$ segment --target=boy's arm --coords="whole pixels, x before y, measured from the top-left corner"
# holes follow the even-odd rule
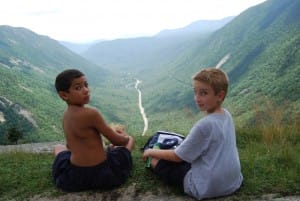
[[[110,127],[107,124],[100,129],[99,128],[100,133],[108,139],[113,145],[120,146],[125,146],[129,141],[129,135],[125,132],[116,132]]]
[[[168,160],[169,161],[180,162],[183,160],[176,155],[174,150],[168,150],[152,149],[147,149],[143,154],[143,159],[144,161],[147,160],[148,157],[150,157],[158,159]]]
[[[95,109],[91,109],[91,111],[93,114],[93,127],[95,127],[99,133],[100,133],[104,136],[114,145],[119,146],[123,146],[127,144],[129,140],[129,136],[128,135],[125,131],[121,132],[116,132],[108,125],[107,125],[105,121],[99,112]]]

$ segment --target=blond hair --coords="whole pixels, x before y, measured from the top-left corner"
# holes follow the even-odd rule
[[[222,91],[226,92],[225,93],[224,99],[226,95],[229,85],[229,81],[228,77],[226,73],[220,69],[212,68],[206,68],[196,73],[192,78],[195,81],[203,82],[210,85],[213,89],[215,93],[216,94],[217,94]]]

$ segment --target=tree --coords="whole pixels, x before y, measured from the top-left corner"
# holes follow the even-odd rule
[[[14,127],[9,129],[8,128],[7,134],[7,138],[11,143],[18,144],[18,140],[22,138],[23,136],[23,135],[19,130]]]

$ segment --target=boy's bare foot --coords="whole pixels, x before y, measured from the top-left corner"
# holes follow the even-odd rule
[[[131,152],[133,150],[134,146],[134,140],[132,136],[128,136],[129,138],[129,140],[126,146],[125,147]]]
[[[58,144],[54,146],[54,150],[53,151],[54,156],[57,156],[60,152],[68,150],[66,146],[62,144]]]

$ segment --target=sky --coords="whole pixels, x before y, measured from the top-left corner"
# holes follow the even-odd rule
[[[216,20],[231,16],[237,16],[248,8],[261,3],[266,0],[8,0],[0,0],[0,25],[9,25],[15,27],[23,27],[41,35],[46,35],[56,40],[63,41],[78,42],[78,43],[104,39],[109,40],[120,38],[125,38],[145,36],[152,36],[156,34],[161,30],[181,28],[199,20]]]

